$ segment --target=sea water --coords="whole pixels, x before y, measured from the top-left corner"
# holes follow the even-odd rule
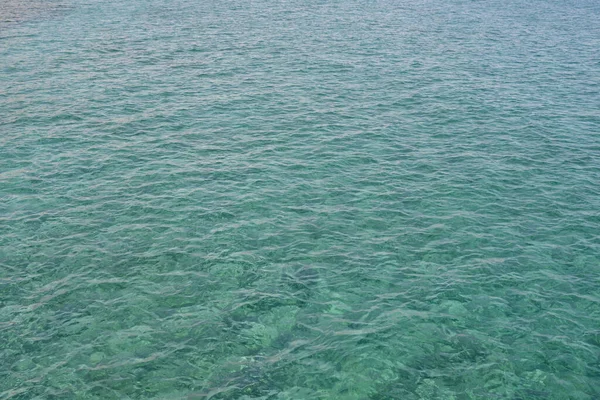
[[[595,0],[296,0],[130,0],[4,0],[0,12],[0,399],[252,399],[433,400],[510,399],[600,399],[600,4]]]

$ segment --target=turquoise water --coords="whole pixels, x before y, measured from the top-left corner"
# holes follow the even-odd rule
[[[383,1],[351,0],[252,1],[80,0],[41,1],[5,0],[0,22],[0,399],[342,399],[346,400],[600,399],[600,5],[595,0]]]

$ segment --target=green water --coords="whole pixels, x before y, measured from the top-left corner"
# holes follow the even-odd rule
[[[345,400],[600,399],[600,7],[596,0],[446,0],[219,1],[145,0],[3,0],[0,22],[0,399],[340,399]]]

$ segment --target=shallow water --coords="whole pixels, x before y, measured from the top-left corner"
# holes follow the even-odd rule
[[[68,0],[29,12],[16,0],[11,0],[0,23],[0,398],[5,399],[537,399],[600,399],[600,8],[595,0],[423,1],[262,1]]]

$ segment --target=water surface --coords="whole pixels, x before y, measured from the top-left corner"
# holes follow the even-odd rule
[[[444,399],[599,399],[600,391],[600,6],[593,0],[426,1],[388,0],[299,1],[65,0],[59,8],[49,3],[34,13],[23,1],[11,0],[2,4],[0,24],[0,399]]]

